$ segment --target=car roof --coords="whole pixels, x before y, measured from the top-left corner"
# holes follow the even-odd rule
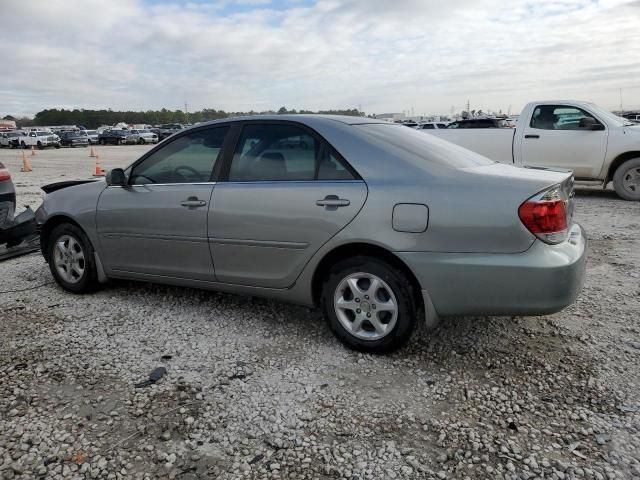
[[[233,117],[215,120],[198,124],[197,127],[214,124],[245,121],[290,121],[304,124],[310,126],[319,122],[337,122],[348,125],[365,124],[377,123],[388,124],[389,122],[379,120],[366,117],[339,115],[307,114],[273,114],[269,115],[253,115]]]

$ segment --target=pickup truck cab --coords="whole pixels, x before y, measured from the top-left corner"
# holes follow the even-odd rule
[[[588,102],[572,101],[540,101],[529,103],[522,111],[515,128],[459,129],[428,130],[424,132],[452,142],[499,162],[525,167],[536,167],[559,168],[573,171],[576,181],[605,187],[612,181],[616,193],[622,198],[629,200],[640,200],[640,126]]]

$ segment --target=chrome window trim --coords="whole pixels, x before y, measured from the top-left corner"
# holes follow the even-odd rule
[[[107,188],[111,188],[111,187],[115,188],[136,187],[160,186],[171,186],[194,185],[214,185],[219,182],[182,182],[180,183],[157,183],[141,184],[123,185],[125,186],[119,185],[108,185]]]

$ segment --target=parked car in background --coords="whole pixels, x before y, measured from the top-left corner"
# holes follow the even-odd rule
[[[139,139],[138,143],[141,144],[151,143],[154,144],[159,142],[159,138],[157,134],[154,133],[147,129],[132,129],[128,131],[132,134],[138,135]]]
[[[69,131],[65,132],[61,132],[59,136],[60,138],[60,145],[70,147],[87,147],[89,144],[88,137],[81,131]]]
[[[51,147],[60,148],[60,138],[57,134],[47,131],[32,130],[26,135],[19,137],[20,141],[20,146],[23,148],[37,147],[39,149],[43,149],[47,147]]]
[[[91,145],[98,144],[99,142],[99,136],[97,131],[95,130],[84,130],[80,133],[86,136],[89,144]]]
[[[111,144],[117,145],[126,144],[136,144],[139,140],[139,136],[133,134],[126,130],[117,130],[105,130],[99,134],[98,138],[100,144],[104,145]]]
[[[452,142],[499,162],[526,167],[560,168],[572,171],[579,182],[606,187],[611,181],[617,194],[626,200],[640,200],[640,126],[625,118],[615,115],[591,102],[565,101],[540,101],[527,104],[520,115],[515,129],[492,129],[469,131],[444,130],[430,131],[429,134]]]
[[[5,225],[7,221],[12,219],[14,214],[16,202],[16,196],[14,184],[13,184],[9,170],[0,162],[0,226]]]
[[[37,239],[35,218],[33,210],[28,207],[22,212],[16,215],[16,195],[10,172],[2,162],[0,162],[0,244],[10,248],[18,245],[29,236],[33,239]]]
[[[23,133],[19,131],[8,131],[0,133],[0,146],[10,148],[18,148],[20,145],[20,139],[23,135]]]
[[[511,125],[503,118],[475,118],[473,119],[467,119],[455,121],[449,124],[446,128],[451,129],[467,129],[490,128],[509,128]]]
[[[526,169],[500,164],[414,129],[366,118],[312,115],[271,115],[219,120],[181,131],[143,155],[127,168],[110,170],[105,181],[62,182],[42,187],[46,194],[36,214],[41,230],[41,247],[52,274],[61,287],[73,293],[89,292],[111,278],[131,279],[273,297],[321,308],[335,336],[351,347],[375,353],[397,349],[408,340],[419,320],[434,324],[441,315],[537,315],[555,312],[573,302],[583,282],[587,246],[581,227],[573,222],[573,178],[570,172]]]
[[[442,129],[447,128],[447,123],[441,122],[425,122],[420,124],[416,127],[415,128],[419,130],[438,129]]]
[[[179,131],[183,130],[184,126],[181,124],[166,124],[160,126],[155,129],[151,130],[153,132],[157,134],[160,141],[165,139]]]

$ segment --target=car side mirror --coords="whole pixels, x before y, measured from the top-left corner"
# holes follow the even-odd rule
[[[106,174],[106,178],[105,178],[107,185],[112,186],[124,186],[126,183],[126,177],[123,169],[119,168],[115,168],[110,171]]]

